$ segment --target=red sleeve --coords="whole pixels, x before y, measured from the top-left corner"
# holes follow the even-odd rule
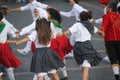
[[[109,24],[109,17],[107,15],[103,15],[103,20],[101,28],[101,30],[105,32]]]

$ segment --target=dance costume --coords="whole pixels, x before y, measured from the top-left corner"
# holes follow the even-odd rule
[[[50,47],[50,43],[47,45],[46,46],[39,44],[37,37],[37,33],[38,32],[34,31],[28,36],[30,40],[35,42],[36,48],[36,50],[34,54],[33,54],[30,70],[32,72],[39,73],[46,72],[46,73],[51,70],[53,69],[57,69],[64,66],[63,62],[62,61],[58,56],[53,50],[48,47]]]
[[[73,50],[74,56],[76,61],[78,65],[83,65],[85,61],[86,62],[87,60],[88,65],[85,67],[95,66],[100,63],[101,59],[102,61],[102,56],[94,49],[91,43],[91,37],[93,33],[97,32],[97,28],[93,26],[90,26],[89,22],[87,21],[83,23],[85,24],[91,29],[86,28],[81,22],[76,22],[78,23],[73,24],[73,26],[69,28],[69,29],[71,33],[75,33],[75,44]]]

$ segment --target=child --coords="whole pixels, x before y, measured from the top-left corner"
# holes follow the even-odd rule
[[[41,8],[35,8],[34,11],[35,21],[34,19],[33,23],[21,29],[20,33],[18,33],[18,38],[19,36],[23,36],[23,35],[31,33],[35,28],[35,24],[37,24],[35,22],[37,18],[46,18],[47,20],[48,16],[47,11]],[[28,53],[31,49],[31,43],[33,42],[29,41],[28,40],[27,44],[24,49],[17,49],[17,51],[21,54],[28,54]],[[32,51],[33,52],[34,52],[33,48]]]
[[[20,38],[18,37],[22,36],[26,34],[30,34],[34,29],[35,31],[36,23],[37,18],[44,18],[48,19],[48,16],[47,11],[40,8],[35,8],[34,11],[35,19],[32,24],[29,25],[23,28],[20,32],[20,33],[17,34],[17,38]],[[32,41],[28,41],[27,44],[27,46],[23,49],[17,49],[20,54],[22,54],[27,55],[30,49],[31,51],[31,48],[33,53],[34,53],[36,48],[32,46],[33,42]],[[54,25],[53,27],[51,23],[51,27],[50,25],[52,32],[53,36],[54,34],[55,29],[54,31]],[[49,79],[48,78],[48,76],[45,76],[45,80]],[[34,80],[36,80],[36,74],[33,79]],[[34,44],[34,46],[35,46],[35,45]],[[32,49],[32,47],[33,47],[33,48]]]
[[[7,17],[7,10],[9,10],[9,8],[5,6],[0,6],[0,10],[4,16],[4,19],[3,17],[2,22],[6,23],[4,24],[10,24],[8,25],[12,28],[10,29],[14,29],[12,30],[16,33],[20,32],[8,21],[5,17],[6,15]]]
[[[75,44],[73,49],[73,53],[76,61],[78,65],[82,65],[82,80],[89,80],[89,68],[92,68],[90,67],[95,66],[100,63],[101,59],[102,61],[102,56],[94,49],[91,43],[91,37],[94,33],[98,31],[96,27],[94,27],[91,23],[90,25],[89,21],[91,18],[92,17],[90,13],[88,12],[83,11],[80,15],[80,19],[81,21],[76,23],[66,31],[62,34],[66,35],[72,33],[70,34],[75,33],[76,33],[75,36]]]
[[[34,13],[34,9],[37,8],[41,8],[46,10],[46,9],[50,8],[50,6],[46,4],[44,4],[40,2],[39,2],[36,0],[29,0],[29,3],[26,5],[21,7],[10,9],[6,12],[8,12],[21,11],[23,11],[30,10],[32,15],[33,21],[35,18]]]
[[[21,64],[21,62],[17,59],[13,53],[10,48],[9,43],[13,43],[16,41],[8,40],[7,39],[7,35],[10,34],[13,36],[11,37],[16,37],[14,36],[15,34],[13,30],[14,29],[10,29],[12,28],[8,25],[10,24],[6,24],[1,21],[3,19],[3,15],[1,11],[0,13],[0,56],[1,54],[0,59],[0,64],[1,64],[6,67],[6,71],[10,80],[15,80],[14,74],[14,70],[13,72],[14,68],[15,68],[19,67]]]
[[[78,4],[78,0],[69,0],[69,4],[73,7],[72,8],[69,12],[66,12],[60,11],[61,16],[70,17],[74,16],[76,20],[76,22],[80,21],[79,16],[79,15],[82,11],[86,11],[88,10],[84,8]],[[74,41],[75,37],[73,33],[70,37],[70,42],[74,47],[75,39]],[[70,53],[65,56],[69,57],[73,57],[73,51],[70,52]]]
[[[62,59],[64,63],[66,63],[65,56],[67,54],[70,52],[72,52],[70,51],[74,48],[73,47],[70,43],[69,39],[65,36],[60,36],[62,37],[57,37],[51,40],[51,47],[50,45],[51,49],[55,50],[53,51],[57,51],[56,52],[61,59]],[[49,20],[53,23],[55,28],[56,34],[58,33],[62,33],[62,29],[63,27],[61,23],[62,19],[61,21],[61,16],[59,12],[56,10],[52,8],[49,8],[47,11],[49,15]],[[67,76],[66,66],[65,66],[60,70],[63,72],[63,76],[65,77],[61,78],[61,80],[68,80],[68,74]]]
[[[119,36],[120,32],[120,25],[119,23],[120,19],[120,15],[118,14],[117,13],[117,7],[115,3],[109,3],[107,6],[107,12],[109,12],[105,15],[103,15],[103,22],[101,28],[102,34],[104,38],[105,44],[106,50],[107,48],[109,58],[111,63],[111,68],[112,68],[115,79],[116,80],[120,80],[119,70],[120,56],[120,34]]]
[[[58,75],[56,71],[56,69],[57,69],[64,66],[64,65],[61,59],[57,56],[55,52],[49,48],[50,46],[50,41],[52,37],[52,33],[50,27],[50,22],[49,22],[44,18],[40,19],[41,20],[37,19],[36,24],[36,30],[32,32],[29,36],[23,39],[16,42],[16,46],[17,45],[30,40],[35,42],[36,48],[37,48],[34,54],[33,54],[30,70],[31,72],[35,72],[38,77],[38,79],[36,80],[43,80],[43,77],[48,73],[52,73],[55,80],[60,80]]]

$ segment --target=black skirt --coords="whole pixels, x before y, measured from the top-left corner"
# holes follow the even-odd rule
[[[86,41],[84,42],[77,42],[75,43],[73,51],[75,59],[78,65],[81,65],[82,64],[84,60],[86,60],[92,65],[90,66],[95,66],[100,63],[103,57],[94,49],[90,41]]]
[[[30,70],[32,72],[38,73],[43,72],[47,72],[53,69],[57,69],[64,66],[64,63],[63,62],[54,51],[47,47],[43,47],[45,48],[37,48],[34,54],[33,54]]]

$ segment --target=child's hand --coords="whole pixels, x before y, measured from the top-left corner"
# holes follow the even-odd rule
[[[91,20],[90,23],[92,24],[96,24],[95,20]]]
[[[105,37],[105,34],[102,30],[98,30],[98,34],[104,37]]]
[[[57,33],[56,37],[64,36],[63,35],[63,33]]]
[[[18,31],[14,32],[17,34],[20,33],[19,29]]]
[[[17,41],[13,44],[18,45],[21,43],[18,41]]]
[[[16,35],[17,40],[19,37],[20,39],[20,34],[18,32]]]

